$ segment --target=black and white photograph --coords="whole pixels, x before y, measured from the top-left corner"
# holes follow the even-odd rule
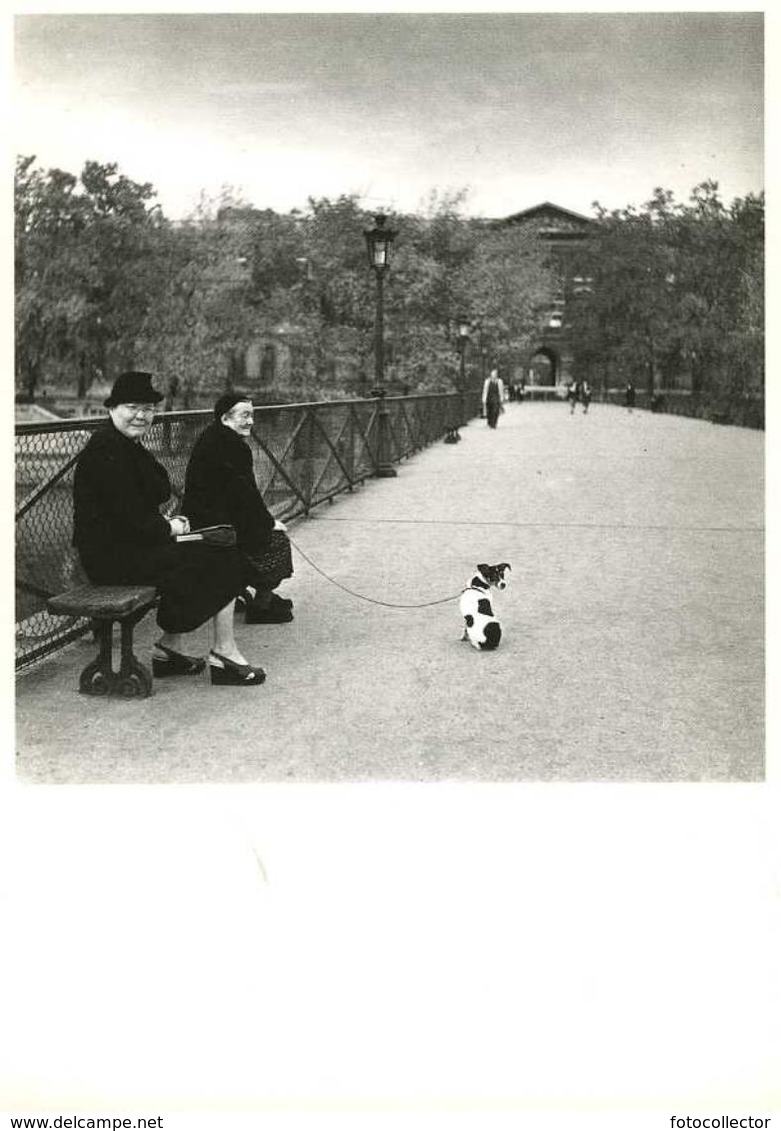
[[[18,774],[28,782],[101,784],[284,781],[756,781],[764,778],[763,621],[764,230],[762,13],[27,16],[17,18],[16,327]]]
[[[772,71],[763,10],[185,11],[19,9],[12,19],[13,271],[15,675],[6,864],[12,913],[27,925],[10,943],[14,1031],[0,1101],[9,1112],[181,1113],[195,1116],[364,1111],[367,1128],[377,1114],[451,1113],[477,1127],[535,1128],[534,1110],[561,1125],[661,1127],[704,1116],[769,1116],[781,1108],[781,874],[766,685],[766,294],[765,185]]]

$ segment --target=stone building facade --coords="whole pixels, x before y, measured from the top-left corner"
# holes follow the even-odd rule
[[[554,286],[549,305],[542,313],[544,329],[522,360],[515,375],[516,380],[524,379],[527,385],[558,386],[567,383],[572,375],[572,357],[567,318],[568,307],[579,294],[589,293],[592,283],[591,277],[580,273],[576,261],[582,263],[584,251],[596,228],[596,221],[551,203],[546,202],[494,222],[498,226],[523,226],[529,229],[544,246],[554,279]]]

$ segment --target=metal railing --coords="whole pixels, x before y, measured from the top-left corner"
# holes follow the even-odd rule
[[[646,388],[641,387],[636,389],[635,407],[639,410],[652,410],[662,414],[678,415],[720,423],[730,423],[755,429],[763,429],[765,425],[764,398],[760,393],[750,393],[728,406],[717,406],[704,398],[698,398],[689,389],[661,388],[656,390],[656,402],[652,409],[651,398]],[[526,386],[523,400],[528,401],[566,401],[566,385],[553,386]],[[606,389],[594,388],[593,403],[606,403],[623,406],[625,402],[625,386]]]
[[[687,389],[661,389],[657,391],[662,396],[663,411],[686,415],[691,414],[689,407],[692,401],[692,393]],[[567,385],[560,384],[554,386],[526,385],[523,400],[536,401],[555,401],[566,402]],[[611,387],[605,390],[592,386],[593,403],[609,403],[623,405],[625,397],[625,386]],[[650,407],[650,399],[646,388],[637,388],[636,393],[636,408],[646,408]]]
[[[295,404],[257,408],[250,442],[257,482],[270,510],[281,520],[290,520],[379,473],[384,465],[401,461],[435,441],[479,411],[479,394],[471,393],[465,398],[453,393]],[[48,598],[85,579],[71,542],[73,515],[73,475],[78,456],[94,430],[105,422],[93,418],[44,424],[16,425],[16,662],[17,670],[58,649],[90,628],[86,620],[54,615],[45,607]],[[183,493],[186,464],[195,440],[213,417],[209,411],[170,412],[157,416],[144,442],[168,471],[174,493],[171,504]]]
[[[757,393],[750,393],[728,405],[719,404],[709,397],[694,395],[690,390],[661,388],[656,391],[657,404],[653,407],[647,389],[637,389],[636,408],[656,411],[662,414],[684,416],[719,423],[729,423],[754,429],[764,429],[764,397]],[[624,405],[625,393],[621,388],[608,390],[605,400],[609,403]]]

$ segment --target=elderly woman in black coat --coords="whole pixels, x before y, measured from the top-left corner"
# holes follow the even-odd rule
[[[197,674],[205,669],[206,660],[183,653],[180,638],[212,618],[215,644],[208,661],[212,684],[258,685],[265,680],[264,669],[250,666],[235,641],[233,626],[234,601],[241,588],[241,564],[236,547],[176,542],[176,536],[190,532],[190,523],[182,514],[165,519],[161,510],[172,494],[168,473],[141,441],[151,427],[161,395],[152,385],[152,374],[135,371],[121,374],[105,402],[110,418],[105,427],[94,432],[77,461],[74,482],[74,544],[89,580],[98,585],[145,584],[157,586],[160,598],[157,616],[162,635],[154,646],[153,671],[156,677]]]
[[[265,504],[254,475],[252,453],[245,440],[253,428],[253,405],[247,395],[233,392],[222,395],[215,404],[213,421],[196,441],[188,462],[182,508],[191,520],[199,526],[229,524],[235,527],[242,565],[243,600],[246,605],[246,623],[283,623],[293,619],[292,602],[272,592],[282,580],[293,573],[290,545],[284,525],[271,514]]]

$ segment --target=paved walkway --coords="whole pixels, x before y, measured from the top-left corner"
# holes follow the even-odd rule
[[[149,701],[89,700],[75,693],[78,674],[93,651],[92,643],[80,641],[17,679],[18,774],[23,781],[55,783],[203,783],[279,781],[755,781],[763,778],[763,433],[594,404],[587,417],[560,404],[509,405],[495,433],[473,420],[457,445],[438,444],[400,466],[397,479],[373,481],[290,528],[293,540],[316,565],[342,585],[379,602],[412,604],[457,594],[477,561],[510,561],[510,587],[500,598],[505,637],[497,653],[478,653],[463,642],[456,600],[410,611],[358,599],[333,586],[297,555],[295,576],[282,589],[295,600],[296,620],[282,626],[237,626],[243,650],[268,670],[267,684],[257,689],[211,688],[206,679],[162,681]],[[153,617],[138,632],[142,656],[156,635]],[[192,648],[207,648],[205,628]]]

